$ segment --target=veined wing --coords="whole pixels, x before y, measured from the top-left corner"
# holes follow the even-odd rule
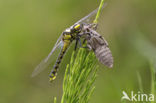
[[[82,22],[83,22],[91,17],[96,14],[99,8],[96,9],[90,13],[86,16],[81,19],[74,24],[78,24]],[[108,3],[105,3],[102,8],[103,9],[107,4]]]
[[[47,62],[50,57],[58,46],[60,45],[62,41],[61,42],[62,35],[61,33],[61,35],[58,39],[53,48],[47,57],[46,56],[45,62]]]
[[[32,74],[32,78],[33,77],[40,73],[41,72],[51,64],[54,59],[53,60],[52,55],[56,49],[57,47],[58,49],[59,45],[60,47],[63,42],[61,41],[62,35],[61,33],[61,35],[58,39],[53,48],[49,54],[45,59],[41,61],[39,65],[35,68]]]

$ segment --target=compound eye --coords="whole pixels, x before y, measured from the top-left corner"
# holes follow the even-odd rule
[[[76,30],[79,30],[81,26],[82,25],[78,24],[74,26],[75,31]]]

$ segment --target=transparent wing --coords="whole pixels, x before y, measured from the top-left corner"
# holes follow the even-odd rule
[[[90,13],[86,16],[81,19],[74,24],[78,24],[82,22],[83,22],[91,17],[96,14],[99,8],[96,9]],[[104,8],[107,4],[108,3],[105,3],[102,8]]]
[[[56,49],[57,48],[62,45],[63,42],[61,41],[62,35],[61,33],[61,35],[55,44],[53,48],[47,57],[43,60],[41,62],[34,70],[32,74],[32,78],[33,77],[40,73],[41,72],[51,64],[54,59],[53,57],[52,59],[52,55]]]
[[[58,46],[62,43],[61,39],[62,37],[62,33],[61,35],[58,39],[53,48],[47,57],[46,56],[45,62],[47,62],[50,57]]]

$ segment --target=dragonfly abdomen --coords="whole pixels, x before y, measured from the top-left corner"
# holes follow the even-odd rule
[[[64,55],[66,52],[66,51],[68,48],[71,42],[70,40],[68,41],[64,41],[64,44],[58,57],[54,66],[53,67],[52,71],[50,73],[49,78],[50,76],[50,81],[52,81],[56,78],[57,72],[59,68],[59,66],[62,60]]]

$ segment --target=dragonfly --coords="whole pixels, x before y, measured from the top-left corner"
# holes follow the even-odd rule
[[[84,44],[86,40],[87,42],[87,46],[85,46],[91,50],[93,50],[96,56],[100,62],[107,66],[111,68],[113,64],[113,60],[111,52],[109,48],[108,49],[108,44],[104,38],[99,34],[96,31],[96,29],[97,25],[84,22],[95,14],[97,13],[98,9],[99,8],[97,8],[86,16],[81,19],[78,21],[73,25],[68,28],[64,31],[62,33],[55,44],[53,48],[47,57],[37,66],[32,74],[32,77],[36,76],[41,71],[47,67],[51,62],[51,59],[52,55],[56,49],[57,48],[62,44],[60,52],[56,61],[53,67],[53,68],[50,73],[49,77],[49,81],[51,81],[55,80],[60,64],[67,50],[70,46],[73,41],[76,41],[75,46],[75,51],[79,42],[81,48],[82,45],[81,44],[81,38],[85,39],[84,40]],[[104,7],[107,5],[105,4],[103,7]]]

